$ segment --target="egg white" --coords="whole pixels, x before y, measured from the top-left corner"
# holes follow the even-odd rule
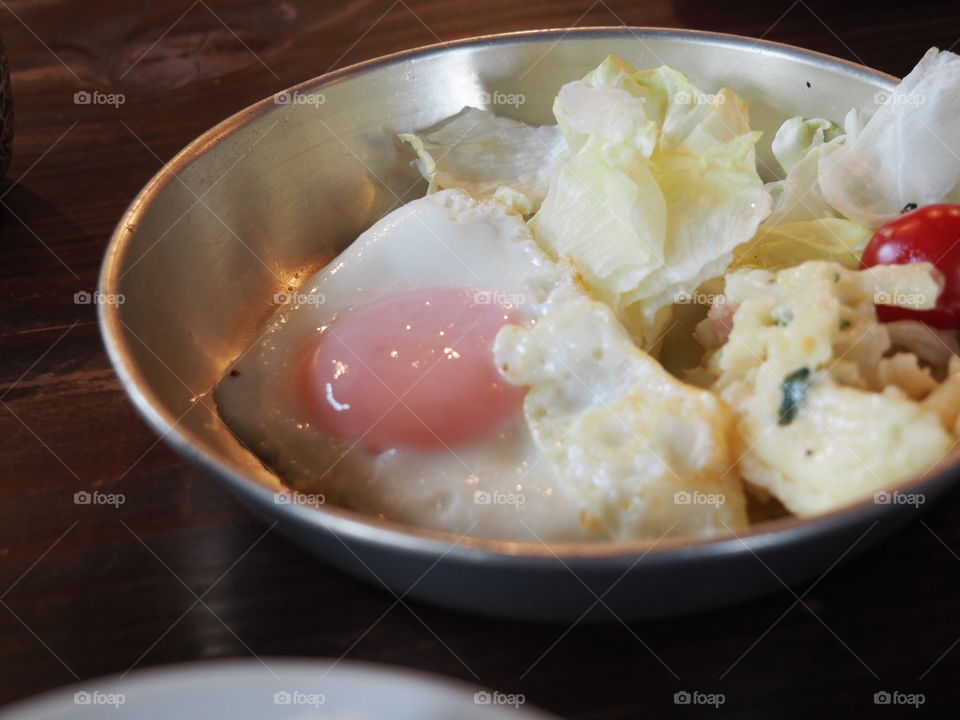
[[[295,490],[323,494],[327,501],[391,520],[444,531],[511,540],[550,541],[594,538],[579,521],[579,508],[555,487],[554,473],[533,442],[520,412],[514,424],[497,435],[455,448],[430,450],[394,449],[376,455],[338,439],[310,423],[300,410],[295,371],[304,353],[342,313],[393,294],[428,287],[461,287],[487,293],[536,317],[579,292],[570,272],[544,255],[520,217],[495,203],[475,200],[461,191],[447,190],[410,202],[377,222],[325,268],[308,280],[271,318],[260,337],[227,372],[214,393],[222,417],[239,439]]]

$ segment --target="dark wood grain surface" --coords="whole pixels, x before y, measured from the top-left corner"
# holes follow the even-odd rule
[[[392,596],[345,576],[261,526],[214,484],[173,454],[140,420],[122,392],[102,350],[92,306],[74,303],[74,293],[92,290],[106,240],[124,207],[167,158],[216,122],[262,97],[325,71],[396,50],[478,34],[543,27],[629,24],[708,29],[790,42],[903,75],[931,44],[949,49],[960,41],[960,5],[956,2],[774,2],[530,0],[352,0],[348,2],[175,0],[116,3],[97,0],[0,1],[0,27],[9,57],[16,108],[15,156],[0,202],[0,697],[5,702],[81,679],[176,661],[235,656],[343,656],[413,667],[525,695],[528,701],[566,718],[879,716],[916,711],[873,705],[876,691],[924,692],[927,710],[960,706],[956,680],[960,657],[960,493],[954,491],[915,524],[860,558],[832,569],[798,602],[787,592],[730,610],[634,626],[564,628],[488,620],[418,605],[396,606]],[[675,705],[672,693],[682,689],[724,693],[727,702],[717,710]],[[126,496],[119,508],[74,505],[74,492],[93,488]],[[76,104],[73,94],[93,88],[125,95],[122,106]]]

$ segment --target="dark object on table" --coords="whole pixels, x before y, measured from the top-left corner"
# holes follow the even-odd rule
[[[14,115],[9,68],[5,48],[0,36],[0,178],[5,177],[12,158],[12,150],[14,126]]]

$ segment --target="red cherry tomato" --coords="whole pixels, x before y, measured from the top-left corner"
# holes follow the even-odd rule
[[[960,328],[960,205],[937,204],[922,207],[904,214],[880,228],[867,245],[862,256],[861,267],[866,268],[882,264],[886,265],[931,262],[943,275],[946,283],[934,309],[922,311],[886,306],[877,306],[879,320],[886,322],[903,319],[919,320],[929,325],[941,328]]]

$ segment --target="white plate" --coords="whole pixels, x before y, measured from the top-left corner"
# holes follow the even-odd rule
[[[526,708],[523,698],[420,673],[363,663],[264,658],[195,663],[132,672],[124,678],[115,676],[93,680],[58,690],[12,705],[0,712],[0,720],[236,720],[465,720],[550,720],[551,716]]]

